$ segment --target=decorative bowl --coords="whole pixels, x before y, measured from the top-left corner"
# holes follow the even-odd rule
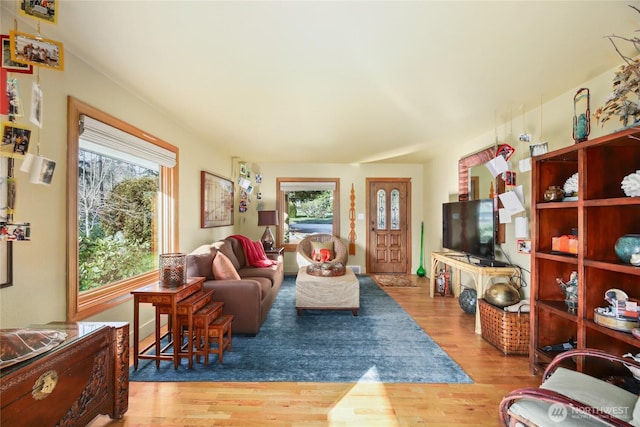
[[[620,237],[616,242],[614,247],[616,254],[624,263],[631,264],[631,259],[632,255],[636,254],[640,254],[640,234],[627,234]],[[638,257],[634,257],[634,261],[636,261]]]
[[[514,286],[509,283],[503,282],[499,282],[493,284],[486,289],[484,295],[484,299],[489,303],[495,306],[503,308],[507,306],[512,305],[520,301],[520,295],[518,290]]]

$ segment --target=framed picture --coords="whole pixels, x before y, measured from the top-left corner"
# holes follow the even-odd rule
[[[233,181],[205,171],[201,171],[201,228],[208,228],[233,225],[234,205],[234,186]]]
[[[525,254],[530,254],[531,252],[531,240],[519,239],[517,241],[517,247],[518,253]]]
[[[546,142],[542,143],[530,145],[530,153],[532,157],[537,156],[544,154],[548,152],[548,144],[549,143]]]
[[[16,62],[50,68],[61,71],[64,69],[64,51],[62,43],[52,40],[39,37],[35,35],[14,31],[10,31],[10,47],[11,59]]]
[[[2,49],[1,54],[1,67],[5,69],[9,72],[32,74],[33,72],[33,66],[29,64],[20,63],[12,60],[11,57],[10,37],[7,35],[0,35],[0,40]]]
[[[57,23],[57,14],[58,0],[41,0],[37,1],[29,0],[18,0],[20,3],[20,13],[25,16],[42,20],[51,23]]]
[[[22,157],[27,153],[30,141],[31,131],[29,128],[21,126],[11,122],[3,122],[1,130],[2,140],[0,147],[0,155],[6,157]]]

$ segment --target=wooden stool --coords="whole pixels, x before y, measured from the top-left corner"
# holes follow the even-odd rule
[[[204,344],[202,350],[204,354],[205,365],[208,365],[209,357],[209,353],[218,354],[219,364],[223,364],[223,354],[225,350],[231,351],[232,347],[232,329],[231,325],[233,317],[232,315],[221,315],[208,325],[202,329],[196,329],[199,334],[201,330],[204,340]],[[217,337],[217,347],[211,348],[210,338],[212,339]]]
[[[194,354],[193,349],[194,328],[193,321],[193,315],[203,307],[210,302],[214,290],[203,289],[178,302],[176,307],[178,327],[180,333],[179,337],[174,337],[174,351],[178,352],[178,358],[188,357],[188,367],[192,368]],[[171,311],[171,307],[160,308],[161,314],[166,310]],[[185,343],[184,336],[184,330],[185,326],[187,330],[187,338]]]
[[[192,314],[192,330],[193,334],[192,339],[195,339],[195,349],[193,353],[196,357],[196,361],[199,362],[199,357],[202,352],[200,349],[203,344],[203,339],[198,332],[222,314],[224,302],[216,302],[210,301]],[[188,315],[178,315],[179,329],[182,334],[186,328],[188,330]],[[182,338],[181,342],[185,342]]]

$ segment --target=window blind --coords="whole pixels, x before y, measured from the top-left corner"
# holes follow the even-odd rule
[[[317,181],[319,182],[306,182],[300,181],[296,182],[292,181],[290,182],[280,182],[280,191],[290,192],[293,191],[326,191],[324,190],[332,191],[336,190],[336,182]]]
[[[147,162],[158,164],[162,166],[171,168],[176,165],[176,153],[104,123],[85,115],[81,115],[80,132],[81,147],[91,151],[95,151],[108,156],[112,156],[116,152],[123,152]]]

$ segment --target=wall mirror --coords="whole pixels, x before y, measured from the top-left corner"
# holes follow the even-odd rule
[[[504,192],[505,188],[504,180],[499,176],[494,179],[484,164],[495,157],[497,152],[497,147],[493,146],[473,154],[464,157],[459,160],[458,169],[459,180],[458,187],[459,187],[458,196],[459,201],[471,200],[476,198],[480,199],[489,197],[489,192],[486,188],[490,188],[492,181],[494,186],[494,194],[500,194]],[[505,224],[498,224],[498,234],[496,237],[498,243],[505,243]]]

